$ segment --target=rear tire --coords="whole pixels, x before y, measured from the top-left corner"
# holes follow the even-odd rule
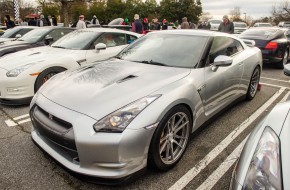
[[[65,68],[59,67],[53,67],[46,69],[38,75],[38,76],[35,83],[35,92],[37,92],[42,85],[53,76],[56,74],[57,74],[66,70]]]
[[[186,107],[180,105],[171,109],[162,119],[153,135],[150,146],[149,151],[148,162],[149,166],[152,166],[157,169],[162,171],[166,171],[174,167],[179,161],[184,153],[187,146],[189,138],[190,130],[192,126],[192,122],[191,115],[189,111]]]
[[[290,50],[286,49],[283,56],[283,59],[280,63],[279,61],[278,68],[280,69],[284,69],[284,65],[286,65],[288,63],[289,51]]]
[[[260,68],[258,65],[254,70],[252,74],[251,79],[249,84],[248,89],[246,96],[247,101],[248,100],[252,100],[255,96],[257,92],[260,78]]]

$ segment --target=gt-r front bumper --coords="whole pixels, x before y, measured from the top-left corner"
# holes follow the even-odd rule
[[[93,125],[98,121],[88,116],[61,106],[51,101],[39,93],[36,98],[32,100],[30,114],[33,125],[32,134],[32,138],[35,143],[67,169],[78,174],[92,177],[115,180],[126,177],[146,167],[147,163],[148,151],[151,139],[154,132],[153,128],[148,129],[144,128],[138,129],[126,129],[121,133],[114,133],[94,132]]]
[[[28,104],[33,96],[34,94],[34,87],[35,77],[23,75],[19,75],[18,77],[7,77],[6,74],[9,71],[0,68],[0,103],[5,104]]]

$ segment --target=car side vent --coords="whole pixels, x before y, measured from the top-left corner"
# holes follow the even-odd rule
[[[40,54],[40,52],[36,52],[31,54],[28,56],[37,55],[35,54]]]
[[[117,83],[121,83],[125,81],[130,80],[137,77],[138,76],[132,75],[128,75],[128,76],[124,78],[117,81]]]

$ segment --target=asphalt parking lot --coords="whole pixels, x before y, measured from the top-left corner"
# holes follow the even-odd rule
[[[211,123],[192,135],[187,150],[178,165],[168,172],[158,172],[149,168],[143,175],[132,182],[132,183],[121,186],[114,187],[89,183],[78,179],[68,173],[35,146],[31,140],[30,133],[31,124],[28,114],[29,106],[8,106],[0,105],[0,189],[148,189],[168,189],[172,190],[177,189],[212,189],[221,190],[228,189],[233,168],[235,161],[241,150],[244,140],[259,121],[278,103],[282,101],[289,95],[290,83],[290,77],[284,76],[283,71],[278,69],[265,67],[262,72],[261,82],[262,88],[253,100],[240,102],[227,110]]]

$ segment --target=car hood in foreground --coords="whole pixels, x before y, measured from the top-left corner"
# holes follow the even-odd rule
[[[116,60],[111,60],[105,62],[85,67],[72,71],[68,71],[53,78],[40,89],[42,95],[56,103],[65,107],[87,115],[97,120],[98,120],[116,110],[134,101],[153,93],[157,90],[190,74],[190,69],[159,66]]]
[[[6,70],[11,70],[17,67],[20,67],[31,63],[42,64],[43,62],[47,62],[51,63],[52,59],[57,60],[58,60],[62,57],[67,56],[71,56],[78,55],[73,52],[79,50],[69,50],[57,48],[53,48],[49,46],[44,46],[42,47],[33,48],[9,54],[1,58],[0,64],[0,68],[2,68]]]

